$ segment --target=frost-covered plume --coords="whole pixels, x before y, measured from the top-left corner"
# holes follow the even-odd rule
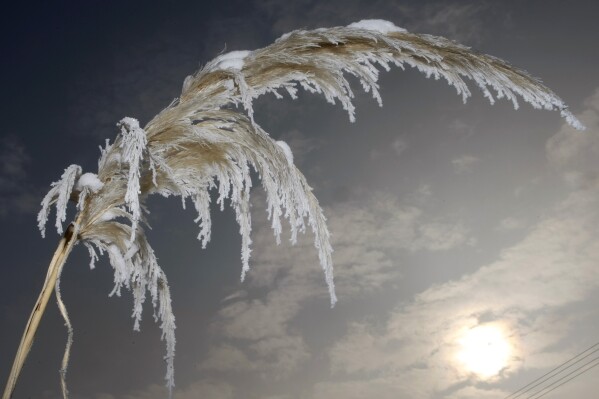
[[[38,214],[38,226],[43,237],[45,237],[45,227],[49,214],[51,205],[56,204],[56,226],[58,234],[62,234],[63,230],[62,225],[66,219],[66,212],[69,199],[70,200],[73,188],[81,175],[81,167],[78,165],[69,165],[65,170],[60,180],[51,184],[51,189],[46,195],[42,201],[42,208]]]
[[[248,271],[251,251],[251,224],[249,201],[252,186],[251,167],[257,172],[266,193],[266,206],[276,240],[280,240],[283,217],[289,221],[292,242],[309,227],[314,233],[314,242],[325,276],[332,306],[336,301],[333,280],[330,238],[321,207],[301,172],[294,166],[292,151],[286,143],[272,139],[254,119],[253,100],[268,92],[281,99],[283,92],[296,99],[299,88],[322,95],[331,103],[340,102],[352,122],[355,118],[352,90],[346,75],[356,76],[364,90],[382,105],[378,87],[379,68],[389,70],[391,66],[412,67],[435,79],[444,78],[465,101],[471,94],[464,78],[472,80],[492,103],[498,98],[505,98],[518,107],[518,97],[536,108],[559,111],[566,121],[578,129],[582,126],[559,97],[535,78],[499,59],[472,51],[466,47],[441,37],[411,33],[386,21],[364,20],[347,26],[287,33],[265,48],[252,51],[237,51],[221,55],[194,74],[185,79],[180,96],[142,128],[137,120],[127,117],[119,121],[120,132],[112,143],[107,140],[101,151],[97,174],[85,173],[76,165],[69,166],[44,199],[38,220],[43,235],[51,204],[57,207],[56,229],[61,233],[69,198],[79,205],[72,239],[86,244],[90,254],[92,268],[98,255],[107,254],[114,271],[114,286],[111,294],[119,295],[124,287],[132,291],[134,328],[138,329],[146,294],[150,297],[166,343],[167,385],[171,390],[174,385],[175,326],[167,280],[143,231],[145,199],[152,194],[181,197],[184,207],[188,198],[197,210],[198,238],[204,248],[209,243],[211,231],[211,202],[213,197],[222,210],[227,199],[234,210],[242,238],[242,280]]]
[[[138,120],[129,117],[125,117],[117,124],[121,129],[121,140],[120,144],[121,154],[121,162],[128,163],[128,173],[127,188],[125,196],[125,200],[128,209],[132,216],[131,241],[133,242],[136,232],[138,223],[141,216],[141,206],[139,197],[141,193],[140,188],[141,164],[145,151],[146,153],[147,139],[146,132],[140,128]],[[154,174],[153,164],[150,164]]]

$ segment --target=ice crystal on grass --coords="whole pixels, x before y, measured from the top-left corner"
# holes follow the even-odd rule
[[[81,192],[86,189],[92,192],[92,193],[96,193],[103,187],[103,183],[99,180],[96,174],[92,173],[85,173],[79,177],[74,188],[76,191]]]
[[[352,122],[355,118],[353,95],[347,75],[356,77],[365,91],[382,105],[378,84],[379,68],[389,70],[391,66],[416,68],[427,76],[446,80],[465,101],[471,94],[464,78],[472,79],[492,104],[496,98],[505,98],[518,107],[517,96],[537,108],[559,111],[569,124],[581,130],[582,125],[552,91],[526,73],[497,58],[475,52],[464,46],[441,37],[411,33],[389,22],[380,20],[364,20],[345,27],[294,31],[282,36],[269,46],[253,51],[235,51],[221,55],[185,79],[180,96],[142,128],[136,119],[127,117],[119,121],[120,132],[112,144],[108,140],[101,150],[97,174],[81,174],[81,168],[75,164],[69,167],[43,200],[38,222],[43,235],[51,204],[57,208],[56,228],[60,234],[66,215],[67,200],[71,199],[78,203],[78,237],[89,249],[92,269],[99,255],[107,254],[114,271],[114,284],[111,294],[119,296],[123,288],[132,291],[134,328],[138,330],[146,294],[150,295],[166,346],[166,378],[169,389],[174,387],[175,323],[167,280],[144,233],[144,201],[148,195],[180,196],[183,207],[189,198],[197,211],[198,237],[203,248],[209,243],[211,230],[211,189],[217,192],[216,204],[222,209],[227,198],[235,212],[242,240],[241,257],[243,281],[250,267],[251,239],[250,196],[252,184],[251,167],[257,172],[266,193],[266,207],[276,241],[280,241],[283,217],[289,221],[292,242],[310,226],[314,234],[314,243],[328,288],[331,305],[336,303],[329,231],[321,207],[301,172],[294,165],[292,151],[286,143],[273,140],[254,119],[253,100],[268,92],[281,99],[284,93],[295,99],[299,89],[323,95],[330,103],[340,102]]]
[[[213,70],[219,70],[217,69],[226,70],[236,70],[238,71],[242,69],[244,64],[244,59],[252,52],[245,50],[238,51],[234,51],[220,55],[209,63],[206,67]]]
[[[374,31],[383,34],[387,34],[393,32],[407,32],[406,29],[397,26],[391,22],[383,20],[372,19],[368,20],[362,20],[348,25],[347,28],[362,29]]]
[[[132,216],[131,241],[134,240],[139,220],[141,216],[141,207],[139,197],[141,193],[140,187],[141,167],[141,163],[146,150],[147,140],[146,132],[139,126],[139,122],[135,118],[125,117],[117,124],[121,129],[121,140],[120,144],[121,154],[120,161],[128,164],[128,172],[127,189],[125,195],[125,202]]]
[[[63,230],[62,224],[66,219],[66,213],[68,202],[71,197],[72,192],[77,180],[81,174],[81,167],[78,165],[70,165],[64,172],[60,180],[51,184],[51,188],[42,201],[42,208],[38,214],[37,219],[39,228],[43,237],[45,237],[45,227],[49,214],[51,205],[55,203],[56,211],[56,221],[55,225],[57,229],[58,234],[62,234]]]

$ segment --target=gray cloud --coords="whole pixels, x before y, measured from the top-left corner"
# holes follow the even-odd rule
[[[562,362],[581,349],[568,340],[587,313],[571,311],[573,305],[587,301],[599,291],[599,271],[596,267],[599,251],[598,206],[599,184],[592,184],[572,192],[555,206],[551,213],[533,227],[522,241],[504,250],[497,260],[460,279],[433,286],[416,296],[410,304],[398,306],[389,316],[383,327],[376,328],[362,322],[352,324],[347,334],[330,349],[332,379],[316,384],[314,398],[342,396],[352,398],[377,396],[381,398],[402,397],[390,387],[401,387],[406,396],[414,398],[447,397],[470,397],[501,398],[510,393],[499,383],[521,370],[548,369]],[[459,337],[475,325],[499,325],[512,344],[512,356],[499,378],[480,383],[460,365],[456,358]],[[562,129],[547,142],[548,158],[560,168],[567,166],[569,172],[580,172],[592,167],[596,160],[584,154],[594,149],[586,140]],[[590,128],[589,137],[596,137],[596,126],[589,124],[591,111],[596,102],[593,95],[582,115]],[[572,166],[568,160],[588,160]],[[587,145],[578,145],[578,140],[584,140]]]
[[[301,170],[305,163],[307,156],[312,152],[317,149],[322,142],[320,139],[308,136],[298,130],[290,130],[282,133],[279,139],[285,141],[293,151],[294,162]]]
[[[32,213],[37,209],[39,199],[36,192],[28,182],[27,166],[31,163],[31,159],[24,146],[16,136],[8,136],[0,139],[0,217],[15,213]]]
[[[457,174],[461,174],[471,172],[476,164],[478,164],[481,160],[477,157],[470,155],[462,155],[461,157],[455,158],[451,161],[452,167],[453,165],[454,170]]]
[[[563,124],[559,132],[550,138],[546,144],[547,156],[550,163],[562,176],[567,183],[574,187],[582,188],[595,184],[599,177],[599,88],[584,102],[584,110],[579,117],[583,124],[587,127],[586,131],[577,131]]]
[[[409,146],[407,142],[403,139],[401,138],[396,138],[392,143],[392,147],[396,154],[399,156],[405,151],[407,150]]]
[[[459,118],[451,120],[448,124],[448,128],[453,132],[460,138],[465,139],[470,137],[476,134],[477,128],[471,121],[465,121]]]
[[[527,225],[525,221],[524,220],[513,217],[508,217],[506,218],[501,220],[498,226],[497,225],[497,230],[505,232],[516,230],[524,229]]]
[[[417,206],[405,205],[389,194],[377,193],[364,202],[352,201],[341,203],[325,210],[334,248],[333,259],[336,265],[336,283],[342,295],[370,291],[380,289],[383,283],[399,276],[395,260],[400,253],[412,253],[420,251],[444,251],[466,245],[471,238],[467,228],[459,221],[448,218],[432,218]],[[261,269],[252,274],[251,284],[261,287],[270,287],[286,275],[294,280],[304,278],[319,278],[320,271],[308,266],[316,262],[311,236],[302,237],[296,246],[285,245],[280,247],[274,246],[272,235],[267,226],[259,226],[254,236],[255,250],[254,263]],[[253,220],[266,220],[260,215]]]
[[[374,0],[366,4],[359,0],[351,0],[342,2],[317,2],[310,0],[302,0],[284,4],[277,1],[266,1],[261,3],[260,7],[269,17],[274,19],[273,32],[280,34],[299,28],[308,28],[320,26],[341,25],[367,18],[376,18],[390,20],[403,27],[415,32],[424,32],[445,35],[454,40],[463,41],[470,44],[478,44],[485,35],[485,25],[491,19],[496,23],[508,23],[510,15],[499,5],[489,1],[479,1],[428,2],[415,6],[405,3],[391,2],[383,0]]]
[[[599,232],[597,228],[597,202],[590,197],[596,197],[599,191],[591,193],[574,193],[557,208],[554,215],[539,223],[523,241],[503,252],[500,259],[459,280],[435,286],[418,295],[411,305],[398,307],[390,316],[385,327],[379,331],[372,329],[365,324],[356,324],[330,351],[332,373],[352,376],[353,384],[329,382],[324,383],[328,392],[336,388],[338,396],[361,391],[365,396],[379,395],[392,385],[410,387],[409,397],[432,397],[461,383],[475,382],[456,362],[457,341],[463,333],[474,326],[494,322],[500,324],[514,345],[514,354],[502,375],[507,376],[523,368],[546,368],[554,366],[568,357],[566,348],[559,346],[580,320],[567,312],[567,306],[585,300],[599,289],[599,275],[595,263],[599,256]],[[431,375],[435,376],[435,384],[430,385]]]
[[[174,399],[195,399],[199,398],[206,399],[233,399],[234,390],[231,385],[218,381],[205,379],[193,383],[183,388],[176,389],[174,395]],[[123,399],[158,399],[168,397],[168,392],[165,387],[155,384],[153,384],[144,389],[138,390],[122,396]],[[113,399],[114,395],[100,394],[93,399]]]
[[[413,26],[413,31],[430,32],[445,35],[451,39],[460,41],[470,44],[479,44],[485,36],[485,31],[484,27],[490,15],[494,14],[496,19],[500,14],[499,19],[505,24],[509,19],[509,14],[497,12],[501,7],[488,1],[479,1],[475,2],[445,2],[441,3],[437,2],[427,4],[425,7],[419,7],[405,6],[403,10],[403,14],[408,17],[408,24]]]
[[[248,294],[230,296],[213,326],[214,344],[207,357],[198,367],[200,371],[235,372],[252,372],[270,378],[287,378],[310,362],[314,355],[295,325],[295,321],[311,299],[316,298],[326,302],[326,292],[310,236],[302,237],[295,247],[285,243],[276,248],[269,226],[258,222],[254,236],[254,269],[249,273]],[[338,295],[345,301],[377,291],[401,279],[399,260],[404,253],[445,251],[465,245],[469,238],[467,229],[457,221],[432,219],[417,207],[404,205],[390,195],[378,194],[365,203],[351,202],[340,204],[327,210],[328,222],[333,235],[334,259],[336,267],[336,283]],[[265,220],[265,215],[258,214],[253,220]],[[263,295],[264,287],[269,290]]]
[[[399,157],[403,156],[406,151],[410,147],[406,139],[401,137],[397,137],[389,143],[384,143],[384,145],[379,146],[370,150],[369,154],[370,160],[378,160],[385,155],[391,153],[393,157]]]
[[[4,190],[9,189],[14,189],[17,181],[26,177],[25,167],[29,164],[31,160],[24,147],[15,136],[9,136],[1,139],[0,144],[0,189]]]
[[[243,351],[231,345],[225,344],[211,348],[203,361],[198,366],[198,370],[233,371],[241,370],[246,371],[251,370],[255,368],[254,364],[249,359]]]

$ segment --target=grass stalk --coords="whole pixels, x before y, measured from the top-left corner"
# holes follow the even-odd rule
[[[75,228],[77,221],[73,224],[70,224],[59,243],[51,261],[49,266],[44,284],[26,325],[5,387],[2,399],[11,399],[14,390],[20,373],[33,343],[34,338],[45,310],[63,266],[77,239],[75,232]]]

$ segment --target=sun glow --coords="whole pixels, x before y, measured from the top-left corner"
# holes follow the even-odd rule
[[[460,349],[457,355],[457,359],[467,371],[476,374],[478,377],[486,379],[496,376],[500,371],[506,367],[512,351],[512,347],[503,332],[501,327],[494,325],[480,325],[469,330],[459,339]]]

